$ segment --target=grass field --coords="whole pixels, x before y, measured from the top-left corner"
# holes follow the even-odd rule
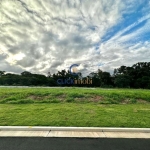
[[[0,88],[0,103],[3,104],[13,104],[42,103],[67,103],[71,102],[72,103],[90,103],[109,104],[125,104],[146,103],[150,103],[150,90],[144,90],[124,89],[93,89],[73,88],[45,88]]]
[[[71,88],[46,89],[38,88],[0,88],[0,126],[9,125],[17,126],[15,125],[32,126],[70,126],[109,127],[143,127],[147,128],[150,127],[150,90],[119,89],[93,89]]]

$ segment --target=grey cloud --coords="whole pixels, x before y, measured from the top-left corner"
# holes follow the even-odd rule
[[[19,74],[25,70],[20,67],[15,65],[11,65],[5,61],[0,60],[0,70],[3,70],[7,72],[14,72],[18,74]]]
[[[51,64],[51,68],[57,68],[58,66],[62,64],[62,62],[60,61],[54,61],[52,65]]]
[[[17,61],[17,64],[20,66],[25,67],[23,68],[30,67],[36,65],[36,61],[32,58],[30,58],[26,57],[21,60]]]
[[[3,0],[1,5],[3,9],[0,12],[2,16],[2,21],[5,26],[1,26],[0,45],[5,52],[5,56],[0,57],[3,65],[4,61],[3,69],[14,68],[14,72],[18,72],[22,70],[26,70],[28,68],[34,72],[41,73],[45,73],[49,71],[52,73],[56,72],[60,69],[66,69],[73,63],[79,63],[84,65],[82,72],[87,72],[90,70],[97,70],[99,62],[105,64],[100,68],[111,70],[119,64],[127,64],[129,60],[131,63],[140,60],[148,60],[147,56],[149,55],[148,49],[150,46],[145,44],[146,50],[138,51],[133,57],[133,52],[130,51],[129,47],[125,48],[121,43],[119,48],[105,42],[100,44],[103,44],[97,52],[94,48],[101,42],[101,38],[107,33],[107,30],[119,22],[124,12],[126,12],[127,3],[120,0],[110,0],[109,2],[105,0],[73,0],[75,1],[67,0],[28,0],[20,0],[14,1],[9,0],[9,5],[5,5],[6,1]],[[20,60],[11,61],[14,55],[19,53],[25,54],[25,57]],[[142,56],[143,51],[146,53]]]

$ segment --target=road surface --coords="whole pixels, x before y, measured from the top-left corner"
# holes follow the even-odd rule
[[[4,137],[0,138],[0,150],[149,150],[150,148],[150,139],[114,139],[108,138],[110,139],[104,138],[93,139],[77,138],[23,138],[15,138]]]

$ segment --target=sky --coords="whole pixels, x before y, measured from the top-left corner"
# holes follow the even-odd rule
[[[24,71],[29,71],[33,73],[47,74],[49,72],[52,74],[64,69],[68,70],[72,64],[78,64],[80,72],[85,75],[89,74],[91,72],[95,72],[99,69],[113,73],[113,70],[123,65],[130,66],[138,62],[150,62],[150,0],[0,0],[0,70],[19,74]]]

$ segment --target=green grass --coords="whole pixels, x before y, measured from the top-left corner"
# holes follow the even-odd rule
[[[146,90],[138,89],[139,90],[131,89],[93,89],[71,88],[54,88],[50,89],[46,88],[0,88],[0,126],[50,126],[73,126],[96,127],[133,127],[146,128],[150,127],[150,90]]]
[[[109,104],[127,104],[146,103],[150,104],[150,90],[145,90],[125,89],[91,89],[71,88],[46,89],[34,88],[0,88],[0,104],[13,104],[42,103],[68,103],[72,102],[77,103],[88,103]]]
[[[118,105],[113,104],[109,105],[95,104],[88,103],[86,104],[64,103],[60,104],[54,103],[52,104],[0,104],[0,126],[19,126],[17,125],[24,126],[71,126],[98,127],[143,127],[147,128],[150,127],[150,107],[149,105],[141,104],[130,104],[124,105],[116,104]]]

